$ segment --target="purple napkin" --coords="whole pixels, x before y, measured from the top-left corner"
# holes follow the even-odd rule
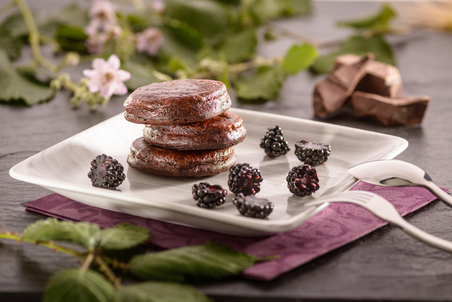
[[[387,224],[366,210],[356,205],[345,203],[334,203],[293,230],[271,236],[255,238],[232,236],[135,216],[98,208],[77,202],[57,194],[51,194],[26,204],[26,209],[64,220],[91,222],[105,228],[114,226],[120,223],[126,222],[148,228],[152,236],[149,243],[165,249],[175,248],[190,245],[202,244],[208,241],[217,241],[240,251],[260,257],[271,255],[280,255],[279,259],[262,262],[257,264],[243,272],[244,277],[251,279],[268,281],[315,258],[355,240]],[[387,199],[394,205],[402,216],[419,209],[437,198],[426,189],[417,187],[409,187],[397,188],[377,186],[360,182],[351,190],[362,190],[375,193]]]

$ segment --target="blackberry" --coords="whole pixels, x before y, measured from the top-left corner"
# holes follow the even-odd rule
[[[236,194],[242,193],[246,196],[247,195],[252,195],[257,194],[260,190],[260,183],[264,180],[259,170],[253,167],[247,163],[242,164],[237,164],[231,167],[229,170],[228,184],[230,191]]]
[[[263,219],[267,217],[272,212],[275,204],[271,202],[266,199],[257,197],[253,195],[245,196],[241,193],[240,193],[233,198],[233,203],[237,208],[241,214],[247,217],[259,218]]]
[[[103,154],[99,155],[91,161],[91,167],[88,176],[91,180],[93,186],[103,188],[115,190],[126,178],[125,174],[123,173],[124,169],[122,165],[115,159],[109,156]]]
[[[202,183],[192,185],[192,193],[193,197],[196,201],[197,206],[203,208],[211,209],[224,204],[225,202],[225,198],[227,194],[227,190],[224,190],[221,186],[217,185],[211,185],[206,182],[200,182]]]
[[[276,126],[267,128],[265,136],[261,139],[260,143],[260,147],[264,149],[265,153],[270,157],[273,158],[278,156],[287,154],[290,149],[288,142],[284,138],[282,130],[278,125],[274,125]]]
[[[309,196],[320,188],[319,184],[319,180],[316,169],[307,164],[294,167],[289,172],[286,178],[287,184],[290,192],[302,197]]]
[[[295,144],[295,154],[298,158],[301,161],[312,166],[317,166],[325,163],[328,159],[331,152],[331,148],[330,145],[313,142],[309,142],[305,140],[301,140]]]

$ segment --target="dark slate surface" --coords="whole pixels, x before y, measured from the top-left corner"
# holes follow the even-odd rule
[[[236,278],[216,283],[196,285],[216,301],[446,301],[452,301],[452,254],[420,243],[393,226],[387,226],[359,240],[334,251],[267,283],[250,281]],[[452,134],[450,130],[452,114],[452,62],[450,54],[452,47],[452,36],[444,33],[422,32],[392,39],[396,46],[396,56],[403,80],[406,94],[430,95],[433,99],[421,127],[400,127],[386,128],[372,122],[341,117],[327,122],[400,136],[408,140],[411,145],[397,158],[416,164],[428,172],[438,185],[452,189],[451,157]],[[108,106],[92,113],[86,108],[71,111],[66,93],[58,93],[52,101],[30,108],[0,104],[0,220],[2,229],[21,232],[25,227],[43,216],[24,210],[24,204],[50,193],[47,189],[14,180],[8,176],[9,169],[18,162],[122,111],[122,103],[126,97],[115,97]],[[0,244],[0,301],[39,301],[48,278],[59,270],[77,265],[76,261],[65,255],[49,252],[46,248],[2,240]],[[279,21],[280,25],[304,35],[323,41],[346,37],[350,32],[345,29],[336,29],[334,21],[373,13],[380,5],[375,3],[331,2],[315,2],[315,13],[309,18]],[[235,106],[249,109],[276,113],[308,119],[313,119],[311,96],[314,84],[322,77],[302,73],[288,79],[277,101],[261,105],[243,106],[235,102]],[[450,208],[441,202],[435,202],[407,217],[412,224],[443,238],[452,240],[452,213]],[[277,42],[261,45],[259,52],[265,56],[283,54],[292,41],[283,39]]]

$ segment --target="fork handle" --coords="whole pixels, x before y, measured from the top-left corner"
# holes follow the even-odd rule
[[[436,247],[447,251],[452,252],[452,242],[446,240],[432,235],[412,225],[402,218],[396,220],[390,221],[400,227],[406,232],[416,238],[426,243]]]

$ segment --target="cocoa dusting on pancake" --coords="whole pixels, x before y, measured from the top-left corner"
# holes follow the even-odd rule
[[[243,141],[246,135],[246,130],[243,125],[242,120],[237,114],[227,111],[227,112],[206,121],[182,125],[146,125],[143,131],[144,138],[148,143],[162,148],[184,150],[196,150],[219,149],[233,146]]]
[[[156,83],[141,87],[132,92],[126,100],[124,104],[125,111],[125,117],[129,122],[144,124],[184,124],[197,122],[207,120],[225,112],[231,107],[231,100],[227,92],[226,86],[221,81],[188,79],[186,80],[176,80],[160,83]]]
[[[228,171],[229,168],[236,163],[236,158],[233,147],[225,148],[214,150],[172,150],[156,147],[149,144],[142,137],[137,139],[132,143],[131,150],[127,160],[128,164],[133,168],[148,173],[158,175],[174,177],[201,177],[214,175]]]

